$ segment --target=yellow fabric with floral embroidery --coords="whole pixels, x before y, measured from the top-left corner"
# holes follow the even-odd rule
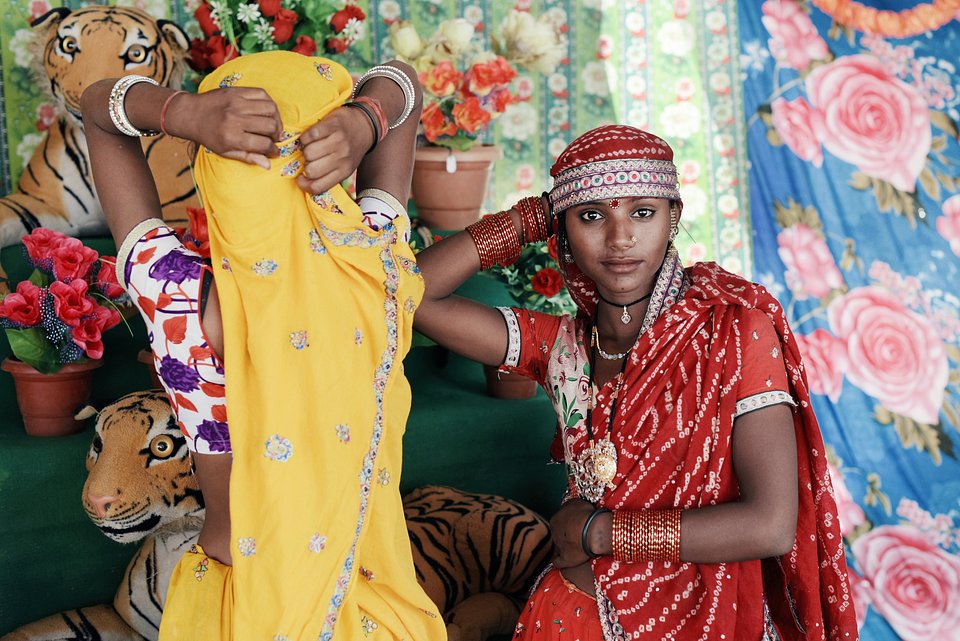
[[[221,86],[263,87],[277,103],[286,131],[280,154],[269,171],[200,150],[196,165],[198,183],[208,215],[212,255],[224,326],[227,403],[234,459],[231,480],[232,573],[232,639],[257,641],[374,640],[436,641],[447,637],[436,607],[417,584],[399,491],[402,436],[410,405],[410,391],[401,363],[410,346],[412,314],[424,290],[410,249],[392,225],[376,233],[362,223],[360,210],[340,186],[315,198],[299,190],[294,179],[303,163],[297,136],[349,97],[352,83],[346,70],[332,61],[286,52],[269,52],[240,57],[218,68],[202,82],[201,92]],[[179,606],[176,612],[164,612],[163,641],[190,638],[190,622],[219,614]],[[187,567],[181,580],[193,580],[195,573]],[[166,634],[175,627],[186,636]],[[231,638],[225,625],[222,640]]]

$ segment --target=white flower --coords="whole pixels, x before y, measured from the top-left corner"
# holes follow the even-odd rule
[[[646,94],[646,90],[647,86],[646,79],[643,75],[635,74],[628,77],[626,81],[625,88],[629,95],[635,99],[639,100],[644,98]]]
[[[684,261],[687,265],[702,261],[706,258],[706,247],[700,243],[694,243],[687,248]]]
[[[257,20],[261,15],[258,5],[251,3],[246,4],[241,4],[236,11],[236,16],[239,22],[248,23]]]
[[[705,16],[705,26],[713,33],[721,33],[725,31],[727,27],[727,20],[725,15],[720,11],[712,11]]]
[[[229,21],[230,13],[230,8],[228,4],[221,0],[212,0],[210,3],[210,16],[213,22],[221,29],[223,28],[225,17],[228,22]]]
[[[733,137],[729,134],[718,134],[714,136],[713,145],[716,152],[722,155],[729,153],[733,148]]]
[[[685,21],[672,20],[664,23],[657,33],[658,42],[664,53],[679,57],[683,57],[689,54],[692,50],[695,38],[694,28],[689,22]]]
[[[706,194],[703,189],[694,184],[684,184],[679,187],[683,204],[682,218],[687,221],[692,222],[702,217],[707,212],[708,199]]]
[[[717,94],[728,94],[731,90],[731,79],[728,73],[723,70],[710,74],[709,81],[710,88]]]
[[[568,121],[569,115],[569,107],[564,104],[558,104],[551,107],[548,112],[548,123],[555,129],[560,127]]]
[[[626,61],[631,65],[637,67],[641,66],[646,63],[648,56],[647,51],[647,47],[644,41],[640,40],[636,40],[628,46],[625,53]]]
[[[771,57],[767,48],[761,45],[758,40],[744,42],[743,49],[744,52],[740,58],[741,67],[746,71],[757,72],[763,71],[767,60]]]
[[[389,23],[399,18],[401,14],[401,8],[399,3],[394,0],[384,0],[379,3],[378,12],[381,18],[385,21]]]
[[[713,105],[712,116],[715,122],[721,125],[733,124],[733,116],[732,101],[726,100]]]
[[[273,42],[272,36],[274,29],[274,27],[261,18],[259,22],[255,25],[251,31],[261,45],[265,45]]]
[[[602,97],[608,96],[610,92],[607,75],[606,66],[603,62],[591,61],[584,65],[581,76],[585,93],[595,96]]]
[[[646,104],[642,102],[635,102],[629,110],[627,116],[628,120],[627,124],[643,129],[647,129],[649,118],[649,110]]]
[[[518,99],[523,100],[529,99],[533,94],[535,87],[533,80],[526,76],[518,76],[514,83],[515,93]]]
[[[464,19],[450,19],[442,22],[439,27],[436,33],[437,43],[445,45],[450,55],[455,57],[464,53],[469,46],[475,31],[474,26],[468,21]]]
[[[30,30],[26,29],[20,29],[15,32],[9,43],[9,48],[14,54],[14,65],[22,67],[31,67],[34,57],[30,47],[34,37],[34,33]]]
[[[548,87],[554,95],[563,95],[567,90],[568,83],[566,75],[559,73],[554,73],[549,75],[547,82]]]
[[[536,20],[529,13],[511,10],[501,23],[498,32],[498,42],[501,55],[514,64],[545,74],[552,73],[563,56],[563,52],[555,26],[544,16]]]
[[[632,11],[627,14],[625,20],[625,24],[628,31],[635,36],[642,36],[645,32],[646,26],[645,17],[642,12]]]
[[[536,111],[528,102],[510,104],[499,119],[502,135],[509,140],[526,141],[536,131],[538,120]]]
[[[556,159],[563,152],[567,145],[567,141],[563,138],[552,138],[548,144],[548,151],[553,159]]]
[[[721,214],[727,217],[735,217],[738,211],[738,201],[735,195],[728,194],[724,194],[717,199],[717,206]]]
[[[21,161],[22,165],[26,166],[31,158],[35,149],[41,142],[43,138],[43,134],[37,133],[28,133],[22,138],[17,147],[16,152]]]
[[[474,26],[483,22],[484,17],[482,9],[478,6],[474,5],[470,5],[465,9],[463,14],[464,18]]]
[[[660,129],[666,138],[688,139],[701,130],[701,115],[697,107],[688,102],[682,102],[665,107],[659,118]]]

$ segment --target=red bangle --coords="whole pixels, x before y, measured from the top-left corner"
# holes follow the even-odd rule
[[[501,212],[493,215],[486,216],[479,221],[470,225],[466,229],[476,245],[482,270],[514,260],[519,256],[521,248],[518,233],[513,220],[507,212]]]
[[[352,99],[352,103],[364,105],[368,107],[376,118],[378,123],[378,137],[375,143],[379,143],[386,136],[388,129],[388,122],[379,101],[371,97],[361,95]]]
[[[547,213],[544,209],[542,197],[538,196],[521,198],[514,207],[520,215],[522,236],[521,241],[524,245],[535,242],[545,241],[549,237],[547,221]]]
[[[169,136],[170,135],[166,130],[165,126],[166,114],[169,107],[173,99],[179,95],[187,92],[183,90],[178,90],[173,93],[165,100],[160,113],[160,129],[162,133]]]

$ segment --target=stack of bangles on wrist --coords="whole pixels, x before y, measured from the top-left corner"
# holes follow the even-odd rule
[[[549,233],[548,218],[543,206],[543,199],[539,196],[522,198],[514,207],[520,215],[521,229],[519,235],[513,221],[508,212],[502,212],[485,217],[476,223],[469,225],[466,229],[475,242],[481,262],[481,269],[486,270],[493,266],[514,260],[518,257],[523,245],[547,240]]]
[[[612,522],[612,552],[615,559],[626,562],[661,561],[679,562],[681,510],[643,510],[639,511],[615,510]]]
[[[374,140],[367,153],[373,151],[380,142],[385,138],[388,131],[388,124],[382,108],[380,104],[377,100],[367,96],[358,96],[343,104],[346,107],[350,107],[358,109],[366,115],[372,126],[374,133]]]
[[[355,102],[362,87],[367,81],[375,77],[383,77],[391,80],[400,87],[404,95],[405,103],[402,113],[395,121],[387,125],[386,129],[393,129],[404,123],[412,112],[415,105],[415,92],[413,83],[405,73],[391,66],[385,65],[378,65],[373,67],[360,77],[355,84],[352,96]]]

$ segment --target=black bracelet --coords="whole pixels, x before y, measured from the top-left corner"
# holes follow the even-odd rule
[[[360,103],[350,101],[343,104],[344,107],[351,107],[360,109],[369,119],[374,131],[374,139],[372,144],[366,153],[368,154],[372,152],[378,144],[380,137],[379,127],[375,117],[371,112],[367,106]]]
[[[592,512],[586,521],[582,530],[581,541],[582,548],[586,555],[591,559],[598,557],[599,555],[594,553],[590,548],[588,538],[588,534],[589,528],[595,518],[602,513],[610,513],[612,510],[605,508],[599,508]]]

